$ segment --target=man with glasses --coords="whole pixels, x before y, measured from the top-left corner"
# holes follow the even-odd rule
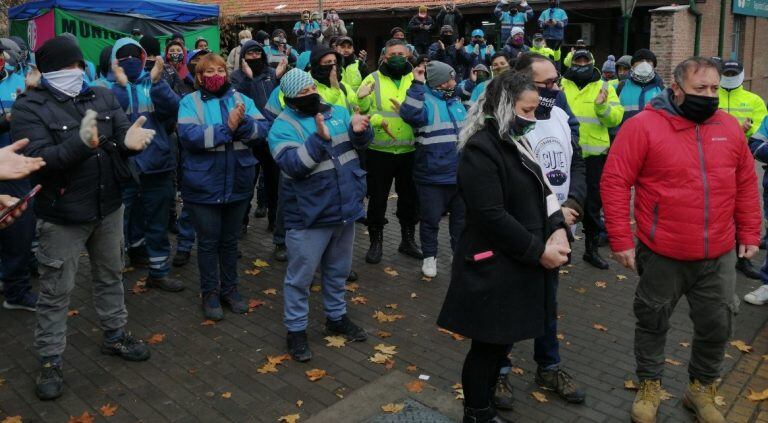
[[[567,224],[573,225],[582,219],[586,194],[586,176],[585,165],[578,142],[578,123],[571,115],[564,96],[558,85],[560,77],[553,62],[540,54],[532,53],[522,53],[516,61],[514,71],[530,74],[539,92],[540,102],[535,112],[536,120],[535,128],[525,136],[528,141],[540,166],[560,204]],[[534,340],[534,359],[537,364],[535,380],[540,387],[554,391],[569,403],[583,403],[586,393],[572,379],[570,375],[560,366],[559,343],[557,339],[557,322],[555,309],[552,313],[544,334]],[[494,405],[500,409],[511,409],[513,404],[512,385],[508,378],[512,363],[507,363],[500,371],[494,394]],[[558,281],[554,279],[547,291],[556,298]],[[567,110],[559,106],[558,103],[562,104]],[[569,124],[573,121],[575,128]]]

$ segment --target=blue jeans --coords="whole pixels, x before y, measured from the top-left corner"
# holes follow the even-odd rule
[[[185,203],[185,207],[189,209],[198,239],[197,257],[200,276],[201,289],[203,297],[214,292],[225,295],[237,287],[238,280],[237,267],[237,248],[239,235],[243,217],[248,205],[247,199],[225,204],[205,204]]]
[[[144,226],[144,238],[149,259],[149,276],[155,278],[165,277],[170,271],[170,242],[168,236],[169,215],[168,211],[174,199],[173,172],[163,172],[155,174],[141,174],[140,179],[140,185],[132,181],[123,186],[123,202],[125,206],[124,223],[125,237],[130,240],[134,225]],[[144,216],[143,221],[135,222],[136,216],[132,212],[140,208]]]
[[[559,354],[559,342],[557,339],[557,318],[553,316],[546,326],[544,334],[534,339],[534,360],[540,368],[546,368],[558,365],[561,361]],[[511,363],[506,354],[500,373],[506,374],[510,371]],[[557,295],[558,282],[555,282],[553,295]],[[557,303],[555,299],[555,310],[557,310]],[[509,352],[513,348],[510,345]]]
[[[177,242],[177,251],[190,252],[195,242],[195,231],[189,210],[189,206],[184,202],[182,208],[178,221],[178,230],[179,232],[176,238]]]
[[[449,229],[451,246],[454,250],[464,225],[465,207],[463,199],[458,194],[456,185],[415,184],[419,200],[419,209],[421,214],[420,229],[420,239],[424,257],[436,257],[438,250],[438,234],[440,222],[443,214],[449,211]]]
[[[286,231],[286,240],[288,263],[284,284],[284,322],[288,331],[292,332],[305,330],[308,323],[310,285],[319,266],[322,277],[322,292],[326,317],[331,320],[337,320],[346,314],[345,286],[351,267],[355,227],[353,222],[345,225]]]
[[[35,234],[36,219],[33,210],[33,205],[30,201],[25,212],[10,226],[0,231],[0,277],[3,282],[3,295],[8,302],[19,302],[30,290],[30,265],[33,257],[32,252],[32,245]],[[26,181],[5,181],[2,186],[4,193],[20,198],[25,195],[30,184]],[[19,190],[5,189],[8,184],[15,185]]]

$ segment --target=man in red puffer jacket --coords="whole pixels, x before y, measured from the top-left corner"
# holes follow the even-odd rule
[[[655,97],[640,114],[628,120],[621,129],[611,149],[601,180],[601,189],[607,231],[614,255],[622,265],[635,270],[635,254],[640,278],[634,301],[634,310],[636,318],[635,351],[640,388],[632,408],[632,419],[636,422],[654,422],[660,398],[665,343],[671,314],[683,294],[688,298],[694,331],[689,369],[690,382],[682,403],[694,411],[701,422],[726,422],[714,402],[716,394],[715,382],[718,378],[736,306],[734,293],[736,281],[734,240],[738,241],[738,257],[751,257],[759,248],[761,216],[757,182],[753,161],[744,134],[735,118],[718,109],[718,65],[710,59],[696,57],[684,61],[675,69],[673,86]],[[639,242],[636,249],[630,224],[630,198],[633,185],[635,189],[635,215]]]

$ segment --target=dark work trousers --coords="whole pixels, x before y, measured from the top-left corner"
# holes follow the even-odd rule
[[[634,298],[634,313],[637,320],[635,328],[635,351],[638,379],[661,379],[664,367],[666,335],[670,327],[669,320],[680,298],[685,295],[688,301],[694,332],[688,371],[691,378],[699,380],[703,384],[711,384],[719,377],[727,343],[731,336],[733,317],[737,307],[734,297],[736,274],[736,255],[733,250],[718,258],[693,261],[680,261],[657,254],[640,242],[636,250],[636,261],[640,278]]]
[[[367,216],[367,226],[384,226],[387,222],[385,216],[393,178],[395,182],[395,191],[398,195],[396,215],[399,220],[401,227],[415,226],[418,221],[418,208],[416,188],[413,178],[413,171],[414,153],[398,154],[385,153],[369,149],[366,153],[367,181],[369,201]]]
[[[492,392],[498,378],[499,370],[510,347],[507,345],[491,344],[473,340],[464,362],[461,376],[465,397],[464,406],[478,410],[491,406]]]
[[[260,173],[263,177],[267,199],[268,223],[273,224],[277,213],[278,189],[278,181],[279,169],[270,152],[267,143],[259,143],[253,150],[253,154],[257,158],[261,172],[255,172],[257,179]],[[245,214],[243,224],[248,225],[251,208],[251,201],[249,200],[247,210]],[[258,185],[254,183],[254,188]]]
[[[600,212],[602,208],[602,203],[600,195],[600,181],[607,156],[605,155],[599,155],[595,156],[585,157],[587,194],[586,203],[584,208],[585,214],[583,221],[585,234],[587,238],[598,236],[601,227],[600,220]]]
[[[464,201],[458,193],[456,185],[417,184],[417,190],[419,198],[420,219],[420,239],[424,257],[437,257],[438,247],[438,234],[441,218],[445,212],[450,212],[449,223],[450,245],[454,251],[464,225],[465,209]]]

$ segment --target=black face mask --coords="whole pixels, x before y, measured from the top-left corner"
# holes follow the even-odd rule
[[[550,119],[552,109],[555,105],[555,101],[559,93],[557,90],[539,87],[538,89],[540,102],[535,112],[535,116],[537,120],[546,120]]]
[[[702,123],[715,114],[718,109],[719,103],[719,98],[717,97],[700,96],[686,93],[683,103],[678,106],[683,117],[697,123]]]
[[[536,121],[527,119],[520,116],[516,115],[514,120],[510,128],[510,132],[512,136],[520,137],[532,131],[535,127]]]
[[[440,38],[444,45],[447,46],[452,45],[454,42],[454,36],[452,35],[442,35],[441,38]]]
[[[312,67],[311,72],[312,77],[321,83],[327,86],[330,86],[330,81],[331,75],[334,65],[319,65]],[[337,73],[337,80],[339,79]]]
[[[150,72],[154,66],[156,61],[156,60],[145,59],[145,65],[144,67],[145,71]]]
[[[587,82],[592,78],[593,74],[593,67],[590,63],[590,65],[578,66],[575,65],[570,68],[568,72],[571,79],[575,82]]]
[[[313,116],[319,113],[321,102],[320,95],[316,93],[294,98],[285,97],[284,99],[287,105],[292,107],[301,113],[306,115]]]
[[[246,62],[249,67],[252,71],[254,75],[257,75],[261,73],[265,66],[264,60],[260,59],[246,59]]]

